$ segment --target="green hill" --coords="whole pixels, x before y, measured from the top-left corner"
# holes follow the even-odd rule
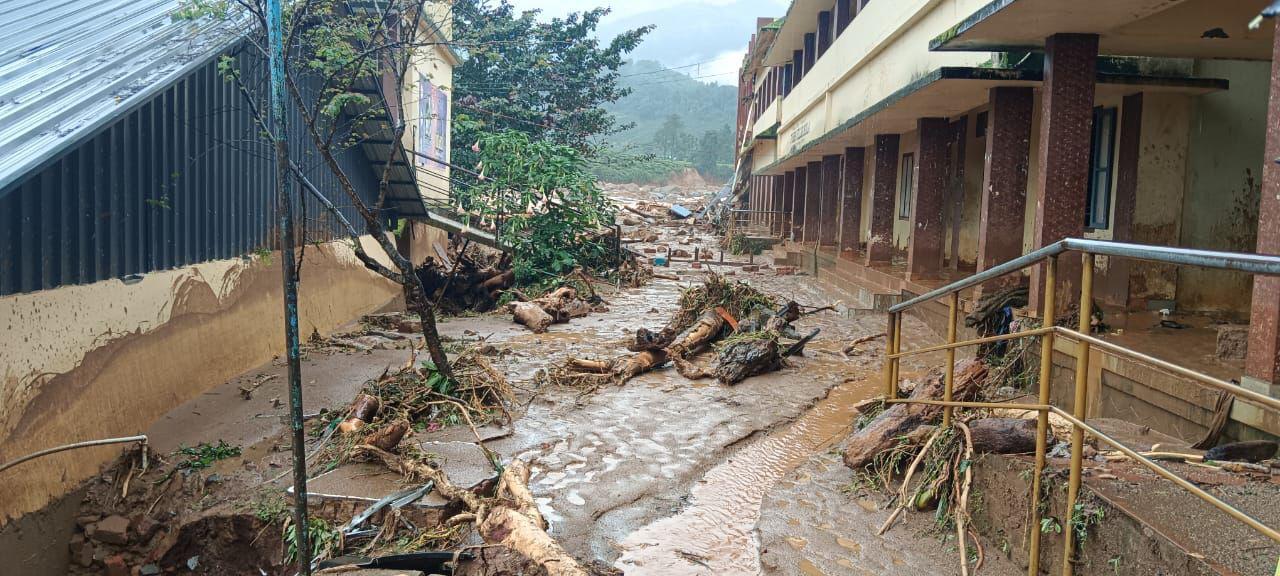
[[[605,107],[623,124],[635,124],[630,129],[608,136],[604,139],[616,152],[606,156],[611,161],[597,169],[598,176],[607,180],[643,182],[660,180],[671,172],[692,166],[706,178],[726,179],[732,171],[733,143],[737,88],[706,83],[674,70],[669,70],[656,61],[642,60],[627,63],[620,71],[620,85],[632,89],[632,94]],[[626,168],[618,166],[619,156],[654,154],[660,162],[629,163]]]

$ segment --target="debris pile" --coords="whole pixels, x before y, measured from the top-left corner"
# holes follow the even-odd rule
[[[435,256],[428,259],[415,270],[429,294],[435,298],[435,302],[446,313],[456,313],[467,310],[482,312],[490,310],[495,306],[502,292],[513,285],[515,278],[510,255],[478,245],[473,245],[455,239],[446,250],[437,245]]]
[[[723,383],[732,384],[753,375],[779,369],[785,356],[800,352],[804,344],[817,333],[800,338],[789,324],[799,317],[799,306],[791,301],[774,312],[776,304],[772,298],[743,282],[731,282],[716,274],[708,274],[703,284],[682,292],[679,309],[659,331],[638,328],[627,348],[632,353],[605,360],[569,358],[560,366],[539,373],[539,380],[562,386],[578,387],[588,393],[608,384],[622,384],[638,375],[672,363],[683,377],[693,379],[714,376]],[[712,347],[720,341],[712,370],[707,370],[694,364],[694,358]],[[793,338],[798,342],[783,350],[779,345],[779,338]],[[741,323],[737,318],[750,318]]]
[[[571,319],[584,317],[593,312],[607,312],[602,299],[593,292],[585,299],[579,296],[578,290],[569,286],[562,286],[541,296],[530,300],[511,302],[508,306],[515,322],[525,326],[535,333],[544,333],[551,324],[568,323]],[[584,279],[584,283],[590,290],[590,282]]]

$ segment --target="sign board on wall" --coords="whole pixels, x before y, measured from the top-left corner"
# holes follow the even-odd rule
[[[419,74],[417,147],[420,154],[416,156],[416,163],[429,169],[443,170],[448,159],[449,105],[449,97],[448,93],[433,85],[426,76]]]

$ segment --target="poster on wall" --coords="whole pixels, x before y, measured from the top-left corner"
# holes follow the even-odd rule
[[[449,121],[448,93],[433,85],[426,76],[419,74],[418,124],[417,128],[418,140],[417,145],[419,154],[416,159],[417,164],[433,170],[443,170],[448,160],[448,145],[447,141]]]

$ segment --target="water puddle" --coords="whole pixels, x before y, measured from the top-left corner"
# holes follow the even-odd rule
[[[791,424],[748,446],[708,472],[691,490],[690,505],[678,514],[650,524],[630,534],[619,544],[623,552],[616,565],[632,576],[658,575],[669,576],[689,575],[753,576],[761,573],[759,546],[755,533],[763,497],[781,478],[817,451],[825,449],[847,434],[851,425],[853,405],[877,392],[874,383],[863,378],[833,387],[829,395]],[[814,567],[810,574],[822,574]]]

